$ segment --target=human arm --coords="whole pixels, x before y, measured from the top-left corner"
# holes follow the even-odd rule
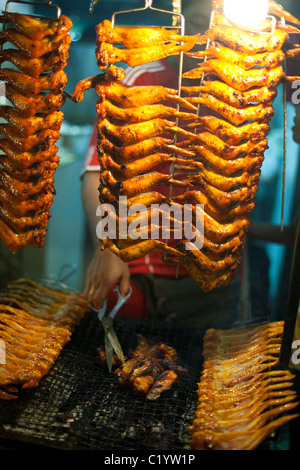
[[[86,275],[85,286],[83,294],[95,308],[100,308],[112,287],[119,281],[120,295],[124,296],[128,293],[130,278],[130,272],[127,264],[125,263],[108,249],[102,251],[96,233],[96,227],[98,220],[96,214],[96,210],[99,204],[98,194],[99,178],[99,171],[87,171],[82,178],[82,186],[81,193],[83,208],[86,215],[89,230],[93,241],[94,249],[94,255],[88,267]]]
[[[300,213],[294,219],[289,226],[285,226],[282,231],[279,225],[260,222],[252,222],[248,230],[248,235],[252,238],[254,238],[272,243],[276,243],[288,246],[289,247],[293,247]]]
[[[292,128],[293,134],[293,138],[296,143],[300,144],[300,106],[297,106],[296,110],[296,114],[294,118],[294,127]]]

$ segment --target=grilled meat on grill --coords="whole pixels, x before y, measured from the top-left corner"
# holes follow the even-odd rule
[[[114,373],[118,378],[120,385],[132,389],[136,395],[144,397],[149,400],[154,400],[158,399],[162,392],[168,390],[178,379],[179,374],[188,372],[187,370],[177,364],[178,355],[176,350],[171,346],[161,342],[155,343],[150,342],[143,336],[139,334],[137,347],[129,352],[125,359],[125,363],[121,365],[117,358],[113,356],[113,367],[116,367]],[[104,350],[101,346],[97,351],[96,361],[103,367],[107,366],[106,356]]]
[[[288,413],[298,405],[296,401],[296,392],[292,389],[294,376],[287,370],[281,370],[277,369],[283,329],[283,322],[273,322],[258,326],[235,330],[222,330],[210,329],[205,333],[203,348],[204,365],[198,388],[198,404],[192,427],[192,447],[196,450],[253,450],[269,435],[280,426],[299,415]]]
[[[54,363],[65,344],[70,340],[71,334],[89,309],[88,305],[80,293],[64,291],[54,287],[48,287],[28,279],[18,279],[10,284],[5,291],[0,294],[0,338],[5,346],[5,363],[0,365],[0,399],[14,399],[18,397],[19,390],[38,386],[41,378],[47,374],[50,368]],[[30,237],[30,230],[25,234]],[[3,223],[1,218],[0,225]]]

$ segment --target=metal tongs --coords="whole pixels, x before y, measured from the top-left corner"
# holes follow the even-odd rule
[[[118,284],[114,290],[114,291],[118,293],[118,299],[114,307],[109,314],[106,314],[107,304],[106,299],[104,302],[100,310],[95,309],[94,305],[89,304],[91,309],[98,313],[98,317],[103,327],[105,335],[105,349],[108,367],[110,373],[112,369],[112,364],[113,350],[124,366],[125,361],[123,351],[113,327],[113,322],[116,315],[122,306],[128,299],[131,296],[132,290],[131,286],[129,286],[129,293],[125,296],[121,296]]]

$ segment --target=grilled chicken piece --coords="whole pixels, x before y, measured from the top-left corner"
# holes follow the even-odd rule
[[[2,14],[2,21],[9,22],[13,24],[15,28],[29,38],[33,40],[38,41],[46,36],[51,36],[56,35],[60,36],[69,32],[72,26],[71,20],[66,15],[62,15],[57,19],[48,19],[44,18],[40,19],[36,17],[15,12],[4,11]]]
[[[182,112],[178,111],[174,108],[161,104],[143,105],[133,108],[125,109],[115,105],[110,101],[105,99],[105,96],[101,97],[96,107],[98,119],[113,118],[122,122],[122,124],[141,123],[154,119],[173,118],[187,120],[197,119],[197,116],[193,113]]]
[[[228,25],[217,25],[206,31],[202,38],[202,43],[206,42],[208,39],[212,41],[217,41],[233,50],[251,55],[252,55],[264,52],[270,52],[281,49],[288,37],[288,33],[276,28],[274,33],[270,35],[252,33],[238,29]]]
[[[183,52],[185,52],[193,48],[195,42],[192,38],[190,42],[186,42],[182,45],[181,45],[174,41],[167,44],[159,44],[149,47],[142,47],[128,50],[124,48],[120,48],[108,43],[100,43],[96,50],[97,63],[100,70],[106,70],[109,65],[117,63],[125,63],[130,66],[133,67],[165,58],[171,55],[177,55]]]
[[[0,106],[0,116],[8,122],[16,131],[21,133],[25,137],[35,134],[40,131],[46,128],[55,131],[59,131],[61,127],[62,122],[64,118],[64,115],[62,111],[54,111],[46,115],[40,114],[41,115],[36,114],[36,115],[29,118],[25,118],[16,111],[13,107],[9,106]]]
[[[101,70],[106,70],[107,66],[114,63],[123,62],[133,67],[142,64],[154,61],[192,49],[195,44],[199,41],[199,35],[193,36],[186,36],[177,34],[177,31],[156,27],[136,27],[133,35],[132,28],[119,26],[113,27],[110,21],[105,20],[96,27],[97,36],[96,47],[96,56],[98,65]],[[126,47],[115,47],[116,42]]]
[[[251,199],[238,205],[234,204],[232,208],[230,206],[227,208],[218,207],[218,205],[210,200],[202,191],[196,190],[191,190],[186,192],[182,195],[172,198],[174,202],[183,203],[201,204],[205,205],[206,213],[212,217],[220,223],[230,220],[234,219],[236,217],[249,215],[252,211],[254,207],[253,195]]]
[[[42,74],[50,71],[55,72],[65,68],[67,64],[67,60],[69,56],[68,48],[60,46],[59,49],[44,55],[41,57],[33,59],[28,59],[22,52],[17,49],[5,49],[0,52],[0,63],[9,62],[19,69],[22,72],[26,74],[35,78],[39,77]]]
[[[131,145],[159,135],[170,130],[174,126],[174,122],[164,119],[158,118],[142,123],[132,124],[125,126],[113,124],[107,119],[100,120],[97,124],[100,133],[112,137],[121,144],[126,145]]]
[[[39,112],[45,113],[49,113],[59,108],[64,105],[66,98],[64,94],[56,91],[54,92],[42,92],[32,96],[28,96],[22,92],[17,91],[14,87],[9,84],[6,84],[6,97],[13,105],[16,110],[25,118],[29,118],[33,116]]]
[[[0,36],[0,43],[8,42],[14,45],[18,49],[24,53],[30,59],[38,58],[50,52],[56,51],[63,42],[67,48],[69,47],[71,40],[70,35],[66,32],[49,36],[45,36],[38,40],[29,38],[22,33],[13,28],[8,28],[1,31]]]
[[[254,156],[258,156],[264,153],[264,152],[268,147],[268,142],[266,138],[261,140],[260,142],[253,142],[249,140],[243,143],[236,145],[229,145],[221,139],[216,136],[210,132],[203,131],[198,134],[190,134],[191,139],[189,141],[185,141],[178,143],[178,146],[183,147],[188,147],[197,156],[197,148],[201,149],[200,145],[203,145],[207,148],[219,155],[222,159],[227,160],[232,160],[238,157],[247,155]]]
[[[111,171],[105,170],[101,172],[101,179],[104,186],[109,188],[114,195],[126,195],[127,197],[131,197],[141,192],[149,191],[155,187],[159,185],[163,185],[170,184],[177,186],[185,187],[187,184],[187,182],[178,180],[172,177],[172,174],[164,174],[160,172],[156,171],[143,175],[144,174],[126,180],[122,183],[115,179]]]
[[[273,101],[277,94],[277,90],[267,86],[263,87],[253,88],[244,92],[239,92],[225,83],[217,80],[204,80],[202,86],[192,87],[197,89],[197,93],[208,93],[213,95],[230,105],[237,108],[243,108],[247,105],[258,103],[268,104],[268,102]],[[188,101],[196,104],[199,102],[197,97],[189,97]]]
[[[196,156],[199,156],[201,160],[206,163],[214,169],[222,173],[222,175],[230,176],[235,173],[241,171],[250,172],[256,168],[260,168],[263,162],[263,152],[261,152],[261,157],[259,157],[255,154],[252,156],[250,152],[247,156],[242,156],[239,158],[234,158],[229,160],[219,156],[205,147],[199,146],[194,146],[193,149],[195,149]]]
[[[12,214],[19,217],[23,217],[35,211],[48,211],[52,204],[53,200],[54,193],[54,189],[51,191],[46,191],[42,194],[38,195],[38,198],[36,195],[26,200],[19,201],[19,199],[12,196],[10,191],[3,187],[0,187],[0,195],[3,206],[7,208],[10,212]]]
[[[1,169],[0,172],[0,183],[5,187],[6,187],[11,195],[19,199],[19,201],[25,201],[33,196],[37,196],[42,193],[45,194],[49,192],[54,193],[54,175],[55,169],[50,169],[44,174],[45,178],[31,181],[22,182],[16,179],[9,174],[7,170]]]
[[[47,161],[53,162],[59,160],[59,157],[57,156],[58,148],[55,144],[45,150],[41,150],[41,148],[33,148],[28,151],[23,152],[15,147],[12,142],[7,139],[2,138],[0,141],[0,148],[5,154],[8,157],[12,167],[14,168],[16,167],[21,170],[26,170],[36,164]]]
[[[95,88],[99,97],[103,94],[108,100],[112,100],[120,104],[126,108],[131,108],[140,105],[144,106],[167,100],[169,102],[173,102],[187,108],[197,110],[197,108],[191,104],[190,104],[188,100],[179,96],[177,90],[158,85],[148,86],[135,86],[133,87],[116,82],[96,84]]]
[[[48,160],[48,159],[40,163],[36,163],[31,167],[25,170],[22,168],[18,168],[11,159],[4,155],[0,155],[0,163],[9,173],[13,174],[16,179],[22,182],[25,182],[33,179],[42,177],[47,171],[58,168],[59,157],[56,153],[55,156]]]
[[[191,169],[201,168],[201,164],[193,160],[189,160],[180,158],[173,157],[169,154],[163,153],[155,153],[128,163],[124,164],[119,164],[111,157],[107,154],[101,154],[101,168],[104,170],[110,170],[118,180],[120,182],[129,178],[136,177],[143,173],[147,173],[158,165],[166,163],[183,164],[189,164]]]
[[[101,137],[101,146],[104,152],[114,157],[115,161],[120,164],[134,161],[147,156],[152,155],[157,152],[166,152],[168,149],[173,150],[168,146],[172,144],[173,140],[160,137],[154,137],[150,139],[146,139],[136,143],[123,146],[118,146],[110,140],[104,133]]]
[[[154,383],[151,387],[146,396],[147,400],[154,400],[158,399],[162,392],[163,392],[171,388],[173,384],[177,381],[178,377],[178,375],[173,370],[169,370],[164,372],[156,379]]]
[[[284,76],[284,74],[281,66],[276,67],[267,71],[264,69],[256,68],[246,71],[239,67],[226,62],[225,60],[213,59],[199,64],[198,68],[192,70],[184,73],[182,77],[191,79],[200,78],[203,73],[216,76],[221,79],[227,84],[238,91],[243,92],[255,87],[264,87],[275,88]]]
[[[25,216],[21,217],[10,213],[5,206],[0,206],[0,216],[5,223],[13,230],[17,233],[21,232],[27,229],[29,230],[33,227],[37,227],[40,229],[46,228],[48,224],[49,220],[51,216],[49,212],[43,210],[40,214],[37,210],[32,216]]]
[[[226,103],[213,95],[206,93],[202,93],[200,97],[197,100],[198,103],[208,107],[212,110],[216,112],[235,126],[239,126],[249,121],[253,121],[253,120],[266,123],[270,121],[274,114],[274,109],[271,105],[267,104],[263,104],[249,105],[243,108],[237,108]]]
[[[26,152],[38,146],[43,150],[49,149],[53,145],[57,142],[60,137],[60,132],[55,130],[48,129],[44,129],[40,132],[35,134],[28,135],[25,137],[21,136],[15,127],[9,124],[0,124],[0,133],[20,152],[24,151]]]
[[[102,242],[103,248],[109,248],[112,252],[118,256],[125,262],[127,262],[139,259],[154,251],[161,251],[167,253],[171,256],[177,256],[181,255],[181,252],[167,245],[163,242],[159,240],[153,239],[138,241],[134,244],[120,250],[110,239],[106,239]]]
[[[206,115],[208,116],[199,116],[199,123],[193,123],[186,126],[186,129],[190,129],[200,127],[201,125],[206,129],[210,131],[216,136],[230,145],[235,145],[241,143],[242,141],[249,140],[252,142],[258,142],[267,137],[270,127],[267,122],[259,122],[255,121],[242,125],[236,126],[229,122],[228,122],[215,116]]]
[[[258,183],[251,184],[250,180],[248,184],[229,192],[223,191],[214,187],[210,184],[198,173],[196,181],[198,190],[202,191],[211,203],[216,205],[221,209],[226,210],[231,207],[240,202],[245,202],[252,201],[258,189]]]
[[[268,52],[264,52],[253,55],[249,55],[248,53],[235,51],[227,47],[221,46],[213,46],[204,51],[188,52],[186,54],[191,57],[200,58],[218,59],[239,67],[244,70],[248,70],[254,67],[263,67],[264,69],[268,69],[276,67],[280,65],[283,61],[285,57],[284,52],[280,49],[274,51]]]
[[[50,74],[42,75],[38,77],[32,77],[21,72],[17,70],[11,69],[5,68],[7,69],[0,69],[0,80],[7,81],[13,88],[22,93],[32,95],[37,95],[44,91],[51,90],[52,93],[57,93],[61,92],[64,88],[66,84],[67,80],[67,76],[63,69],[56,72]]]
[[[155,379],[152,375],[144,375],[142,376],[136,377],[134,381],[133,386],[135,394],[142,396],[146,396]]]
[[[124,79],[125,73],[123,68],[112,65],[105,73],[100,74],[85,78],[78,83],[75,88],[72,94],[67,96],[74,102],[79,102],[83,101],[84,97],[84,92],[95,87],[103,82],[113,83],[116,81],[120,81]]]
[[[0,219],[0,227],[1,239],[3,242],[12,253],[16,253],[18,251],[22,248],[30,245],[41,248],[44,244],[46,233],[46,229],[42,228],[35,227],[29,231],[27,227],[25,231],[17,233],[7,224],[5,222],[1,217]]]
[[[111,21],[107,20],[104,20],[96,26],[97,40],[97,45],[101,43],[109,43],[111,44],[118,43],[123,45],[129,49],[133,49],[145,46],[151,47],[160,43],[179,42],[177,43],[197,41],[197,35],[194,39],[190,36],[186,36],[178,34],[178,30],[169,30],[162,27],[148,27],[139,26],[134,28],[134,35],[131,27],[125,26],[112,25]]]

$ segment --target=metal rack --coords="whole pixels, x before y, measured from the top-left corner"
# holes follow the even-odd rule
[[[56,17],[60,19],[61,13],[61,9],[58,5],[54,4],[53,4],[51,0],[46,0],[43,2],[34,2],[23,0],[8,0],[6,3],[5,10],[3,11],[7,12],[10,4],[20,4],[36,6],[48,7],[52,8],[56,10]],[[38,15],[30,15],[30,14],[27,16],[31,16],[40,17],[46,19],[53,19],[53,17],[50,17]]]

